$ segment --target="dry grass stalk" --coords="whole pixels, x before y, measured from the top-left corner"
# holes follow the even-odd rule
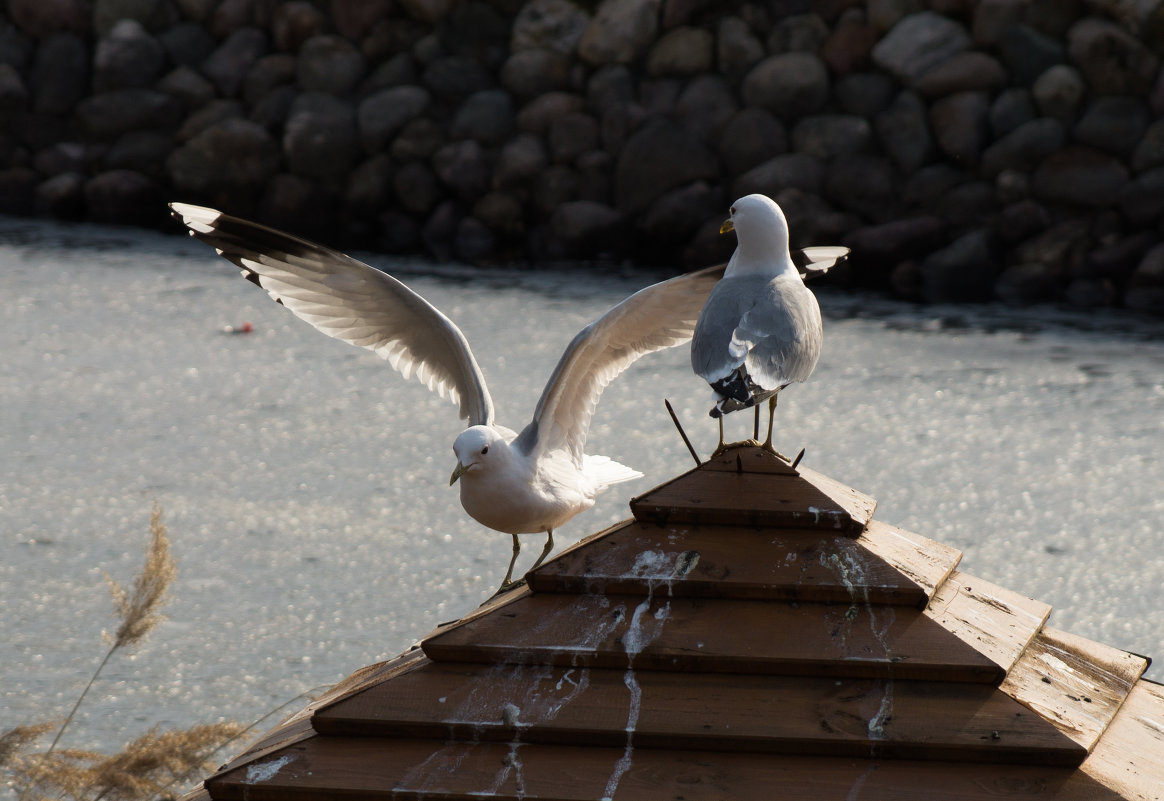
[[[22,753],[27,750],[29,746],[57,725],[54,721],[45,723],[14,727],[0,734],[0,769],[16,764],[25,758]]]
[[[26,796],[33,801],[67,798],[88,801],[137,801],[162,797],[171,786],[188,778],[195,770],[207,767],[206,760],[227,740],[237,735],[242,727],[234,722],[193,726],[189,729],[164,732],[150,731],[131,742],[119,753],[111,756],[85,751],[62,749],[50,754],[18,757],[7,768],[14,778],[27,782]]]
[[[111,578],[107,577],[121,621],[114,638],[113,650],[134,645],[141,640],[164,619],[159,610],[166,598],[167,590],[177,574],[176,564],[170,554],[168,534],[163,522],[160,508],[155,502],[151,515],[150,523],[151,539],[143,569],[135,579],[132,596]]]
[[[137,644],[164,619],[159,610],[166,598],[167,590],[177,574],[176,564],[170,554],[168,534],[163,522],[160,507],[155,503],[151,513],[150,526],[151,537],[144,566],[135,579],[132,594],[108,577],[117,611],[121,620],[110,648],[101,661],[61,725],[47,751],[39,755],[25,772],[26,782],[20,796],[20,801],[26,801],[34,787],[47,780],[55,781],[57,772],[64,778],[74,775],[69,765],[75,763],[63,757],[71,752],[55,753],[57,746],[88,693],[110,659],[120,649]]]

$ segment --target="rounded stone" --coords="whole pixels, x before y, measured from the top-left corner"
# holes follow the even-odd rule
[[[563,92],[550,92],[533,99],[519,111],[516,120],[517,128],[521,131],[540,134],[547,130],[552,121],[556,118],[582,110],[585,104],[581,96]]]
[[[1119,96],[1097,97],[1089,104],[1072,131],[1074,139],[1081,143],[1109,153],[1124,159],[1129,159],[1147,130],[1151,117],[1147,104],[1140,97]]]
[[[305,42],[323,31],[326,20],[322,12],[309,2],[302,0],[278,3],[272,16],[271,29],[273,40],[277,49],[286,53],[296,53]]]
[[[763,60],[746,75],[740,91],[746,105],[761,107],[783,118],[793,118],[813,113],[823,108],[829,97],[829,81],[827,69],[822,61],[814,54],[797,52],[772,56]]]
[[[1000,36],[996,48],[1013,82],[1021,86],[1030,86],[1042,74],[1052,67],[1062,64],[1067,60],[1066,50],[1060,39],[1051,37],[1027,25],[1012,25],[1005,29]]]
[[[296,61],[296,74],[299,85],[305,92],[324,92],[340,96],[350,96],[367,71],[366,58],[348,39],[338,35],[322,34],[313,37],[304,42],[298,53]]]
[[[246,75],[254,64],[268,52],[269,45],[265,32],[260,29],[251,27],[244,27],[236,30],[227,37],[220,46],[203,61],[200,68],[201,72],[215,84],[223,96],[230,97],[236,96]]]
[[[593,66],[612,64],[628,64],[640,56],[654,42],[658,24],[658,11],[661,0],[602,0],[593,17],[588,23],[578,43],[577,53],[587,63]]]
[[[401,207],[410,212],[421,215],[429,213],[444,196],[435,173],[425,164],[416,161],[406,163],[397,170],[393,179],[393,185],[397,200]]]
[[[904,172],[912,173],[930,160],[935,150],[935,142],[930,130],[928,113],[924,103],[914,92],[904,91],[897,96],[889,107],[875,117],[874,126],[883,149]]]
[[[566,88],[570,81],[570,69],[571,63],[568,57],[557,51],[548,49],[528,49],[515,52],[507,59],[500,71],[500,82],[505,89],[519,98],[534,98],[549,92]]]
[[[617,208],[624,213],[637,213],[648,207],[655,198],[672,188],[700,179],[713,180],[719,175],[718,159],[692,135],[664,119],[657,118],[636,131],[625,143],[619,155],[615,171],[614,195]]]
[[[467,201],[474,201],[486,193],[490,187],[492,170],[485,152],[479,143],[473,140],[466,140],[448,144],[437,151],[432,158],[432,167],[438,178],[460,198]]]
[[[1095,94],[1142,96],[1151,90],[1160,67],[1159,59],[1131,34],[1115,22],[1097,17],[1086,17],[1073,25],[1067,33],[1069,51],[1073,62],[1077,64]]]
[[[1049,118],[1036,118],[1024,124],[997,140],[984,151],[981,163],[981,172],[988,177],[994,177],[1006,170],[1011,170],[1030,173],[1046,158],[1061,148],[1066,140],[1066,129],[1058,120]]]
[[[63,172],[44,181],[36,187],[34,202],[36,214],[64,220],[79,220],[83,218],[85,209],[84,188],[87,179],[81,172]]]
[[[399,161],[405,161],[413,159],[427,159],[447,143],[447,127],[427,117],[417,117],[406,124],[393,141],[389,149],[390,156]]]
[[[966,29],[956,21],[932,11],[922,11],[904,17],[872,48],[872,56],[874,63],[908,85],[912,85],[941,64],[971,47],[972,41]]]
[[[599,126],[597,121],[589,115],[582,112],[575,112],[555,118],[550,124],[547,134],[548,149],[551,160],[556,163],[571,163],[584,153],[595,149],[599,142]]]
[[[340,185],[361,156],[356,110],[351,103],[326,93],[312,92],[299,95],[292,104],[283,132],[283,148],[288,168],[294,175],[332,185]]]
[[[567,0],[533,0],[522,5],[513,22],[510,49],[514,52],[533,49],[548,49],[563,54],[572,54],[576,49],[590,21],[590,16],[576,4]]]
[[[133,130],[146,129],[169,129],[176,127],[182,115],[182,105],[170,95],[149,89],[126,89],[87,97],[77,105],[76,114],[82,130],[95,139],[112,139]]]
[[[792,130],[792,143],[795,150],[826,160],[849,154],[864,152],[870,149],[873,139],[872,128],[864,118],[853,115],[828,114],[802,118]]]
[[[655,77],[672,76],[686,76],[706,72],[711,69],[713,61],[714,38],[710,31],[699,28],[685,26],[676,28],[668,32],[655,42],[650,51],[647,60],[647,73]]]
[[[892,78],[884,74],[875,72],[856,72],[844,76],[835,82],[833,95],[844,112],[867,118],[871,118],[888,108],[895,96],[896,92]]]
[[[430,102],[430,94],[422,88],[414,86],[402,86],[383,90],[372,95],[361,102],[357,109],[357,118],[361,144],[365,153],[372,154],[384,149],[403,128],[409,122],[424,113]]]
[[[454,139],[473,139],[487,145],[499,145],[507,140],[514,128],[514,112],[509,95],[501,90],[485,90],[469,96],[456,111],[450,127],[450,136]]]
[[[201,194],[224,188],[241,189],[254,189],[262,186],[278,172],[281,159],[279,145],[261,125],[239,118],[229,118],[209,127],[170,154],[166,162],[170,182],[180,191]]]
[[[40,113],[53,114],[64,114],[73,110],[89,92],[89,49],[80,37],[72,33],[60,33],[43,40],[35,51],[28,79],[28,88],[31,93],[33,110]]]
[[[1131,165],[1136,172],[1141,172],[1164,164],[1164,120],[1156,120],[1145,131],[1132,156]]]
[[[500,190],[519,187],[536,178],[546,167],[549,162],[548,154],[540,137],[527,133],[518,135],[503,147],[493,177],[493,185]]]
[[[988,135],[988,116],[990,97],[986,92],[963,92],[939,99],[931,106],[929,116],[931,128],[939,147],[956,163],[971,166],[977,164]]]
[[[717,66],[720,73],[734,78],[743,74],[764,57],[765,53],[764,46],[752,32],[751,28],[744,20],[734,16],[724,16],[719,21],[716,33],[716,52],[718,56]]]
[[[723,127],[718,140],[718,152],[728,177],[739,176],[754,167],[787,151],[788,139],[784,125],[773,115],[759,108],[745,108],[736,113]]]
[[[1055,118],[1069,125],[1077,118],[1087,92],[1086,85],[1080,72],[1073,67],[1066,65],[1056,65],[1041,74],[1035,81],[1032,87],[1032,95],[1039,110],[1043,116]]]
[[[130,170],[115,169],[102,172],[86,182],[83,190],[88,218],[95,222],[110,224],[147,226],[152,227],[160,225],[165,218],[163,196],[159,186],[147,177]]]
[[[115,24],[109,34],[98,42],[94,58],[94,68],[93,83],[95,91],[102,92],[120,89],[149,86],[160,76],[165,58],[163,47],[138,21],[126,19]]]
[[[1090,208],[1104,208],[1114,204],[1129,181],[1128,169],[1119,161],[1098,151],[1080,147],[1067,147],[1052,154],[1039,166],[1034,175],[1033,189],[1038,197],[1049,202],[1062,202]]]
[[[989,121],[993,135],[997,138],[1004,136],[1026,123],[1034,119],[1036,115],[1032,99],[1029,92],[1022,88],[1014,87],[1000,92],[994,99],[989,112]]]
[[[754,167],[736,179],[732,185],[732,197],[740,197],[747,194],[758,193],[774,197],[787,188],[795,188],[818,195],[824,186],[825,167],[820,159],[803,153],[788,153],[776,156]]]
[[[968,91],[983,91],[992,93],[1006,85],[1008,78],[1006,71],[1000,62],[988,54],[978,51],[965,51],[952,57],[918,79],[914,88],[923,96],[933,98]]]

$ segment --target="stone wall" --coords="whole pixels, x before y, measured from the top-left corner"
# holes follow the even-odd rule
[[[329,242],[481,262],[611,258],[691,268],[726,256],[732,243],[715,232],[731,199],[750,192],[767,192],[785,207],[796,244],[845,242],[855,250],[848,280],[928,301],[1004,300],[1019,303],[1054,300],[1164,312],[1164,82],[1161,78],[1164,6],[1156,0],[779,0],[727,3],[701,0],[377,0],[0,0],[0,212],[161,226],[164,200],[202,202]]]

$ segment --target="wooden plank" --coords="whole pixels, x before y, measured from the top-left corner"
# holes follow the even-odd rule
[[[1048,720],[1085,749],[1092,749],[1119,710],[1128,694],[1147,666],[1148,661],[1141,657],[1045,627],[1016,662],[1000,689]]]
[[[1119,792],[1121,798],[1157,801],[1164,798],[1164,686],[1142,680],[1135,684],[1080,771],[1101,785]]]
[[[992,686],[892,680],[859,680],[612,670],[512,665],[463,665],[434,663],[317,711],[312,722],[317,731],[328,736],[396,736],[473,741],[484,740],[616,747],[624,744],[630,725],[636,747],[859,756],[1037,764],[1079,765],[1087,750]]]
[[[760,447],[752,445],[741,444],[729,448],[722,453],[709,458],[696,469],[732,472],[745,472],[794,476],[800,474],[788,463]]]
[[[957,549],[876,520],[872,520],[857,542],[873,554],[880,557],[919,587],[928,598],[945,582],[961,560],[962,552]]]
[[[520,743],[465,743],[407,739],[317,738],[216,779],[208,786],[215,801],[371,801],[375,799],[443,799],[447,801],[536,798],[542,801],[595,801],[606,797],[618,801],[769,801],[776,796],[782,801],[996,801],[1048,801],[1120,801],[1125,798],[1073,768],[783,755],[758,755],[712,752],[623,748],[580,748]]]
[[[961,572],[954,572],[944,584],[938,588],[925,611],[926,615],[1008,672],[1047,620],[1051,610],[1049,605],[1023,596]]]
[[[873,499],[806,469],[798,476],[697,469],[630,501],[633,516],[639,521],[663,525],[681,523],[821,529],[857,535],[871,519],[876,503]]]
[[[525,576],[532,591],[643,595],[665,584],[668,597],[705,597],[910,605],[921,607],[929,600],[926,590],[864,545],[866,541],[819,530],[770,529],[716,526],[655,525],[629,521],[601,537],[564,552]],[[926,568],[938,560],[924,562]],[[875,539],[893,539],[877,535]]]
[[[435,661],[500,662],[662,670],[888,678],[998,683],[1006,673],[999,664],[953,635],[917,609],[902,607],[876,607],[866,604],[785,604],[776,602],[669,598],[664,585],[647,597],[540,594],[523,596],[496,613],[442,631],[421,643],[426,654]]]

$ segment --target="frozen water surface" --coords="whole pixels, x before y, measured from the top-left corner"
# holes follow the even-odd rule
[[[251,720],[289,699],[405,649],[439,622],[467,613],[494,591],[509,557],[510,540],[468,519],[448,483],[459,424],[454,408],[413,381],[404,381],[374,354],[328,339],[275,305],[202,244],[152,233],[0,219],[0,437],[0,602],[0,728],[64,714],[105,647],[100,633],[115,626],[104,575],[128,583],[141,564],[152,502],[162,506],[180,571],[166,621],[136,650],[112,661],[65,744],[113,749],[155,723],[168,728],[221,719]],[[827,318],[824,355],[812,380],[783,394],[775,442],[785,453],[807,448],[805,464],[878,498],[878,518],[964,549],[963,570],[1053,605],[1052,626],[1160,660],[1148,676],[1164,680],[1164,323],[1127,317],[981,308],[923,309],[820,291]],[[522,428],[559,353],[581,326],[650,279],[579,274],[496,274],[379,259],[464,328],[489,379],[501,424]],[[614,489],[560,532],[561,546],[628,516],[627,499],[691,466],[661,403],[668,396],[704,455],[715,445],[708,395],[680,348],[646,358],[606,390],[587,447],[644,471],[646,478]],[[749,434],[750,417],[732,415],[729,436]],[[542,541],[533,536],[519,566],[531,562]],[[252,334],[223,333],[248,320]]]

